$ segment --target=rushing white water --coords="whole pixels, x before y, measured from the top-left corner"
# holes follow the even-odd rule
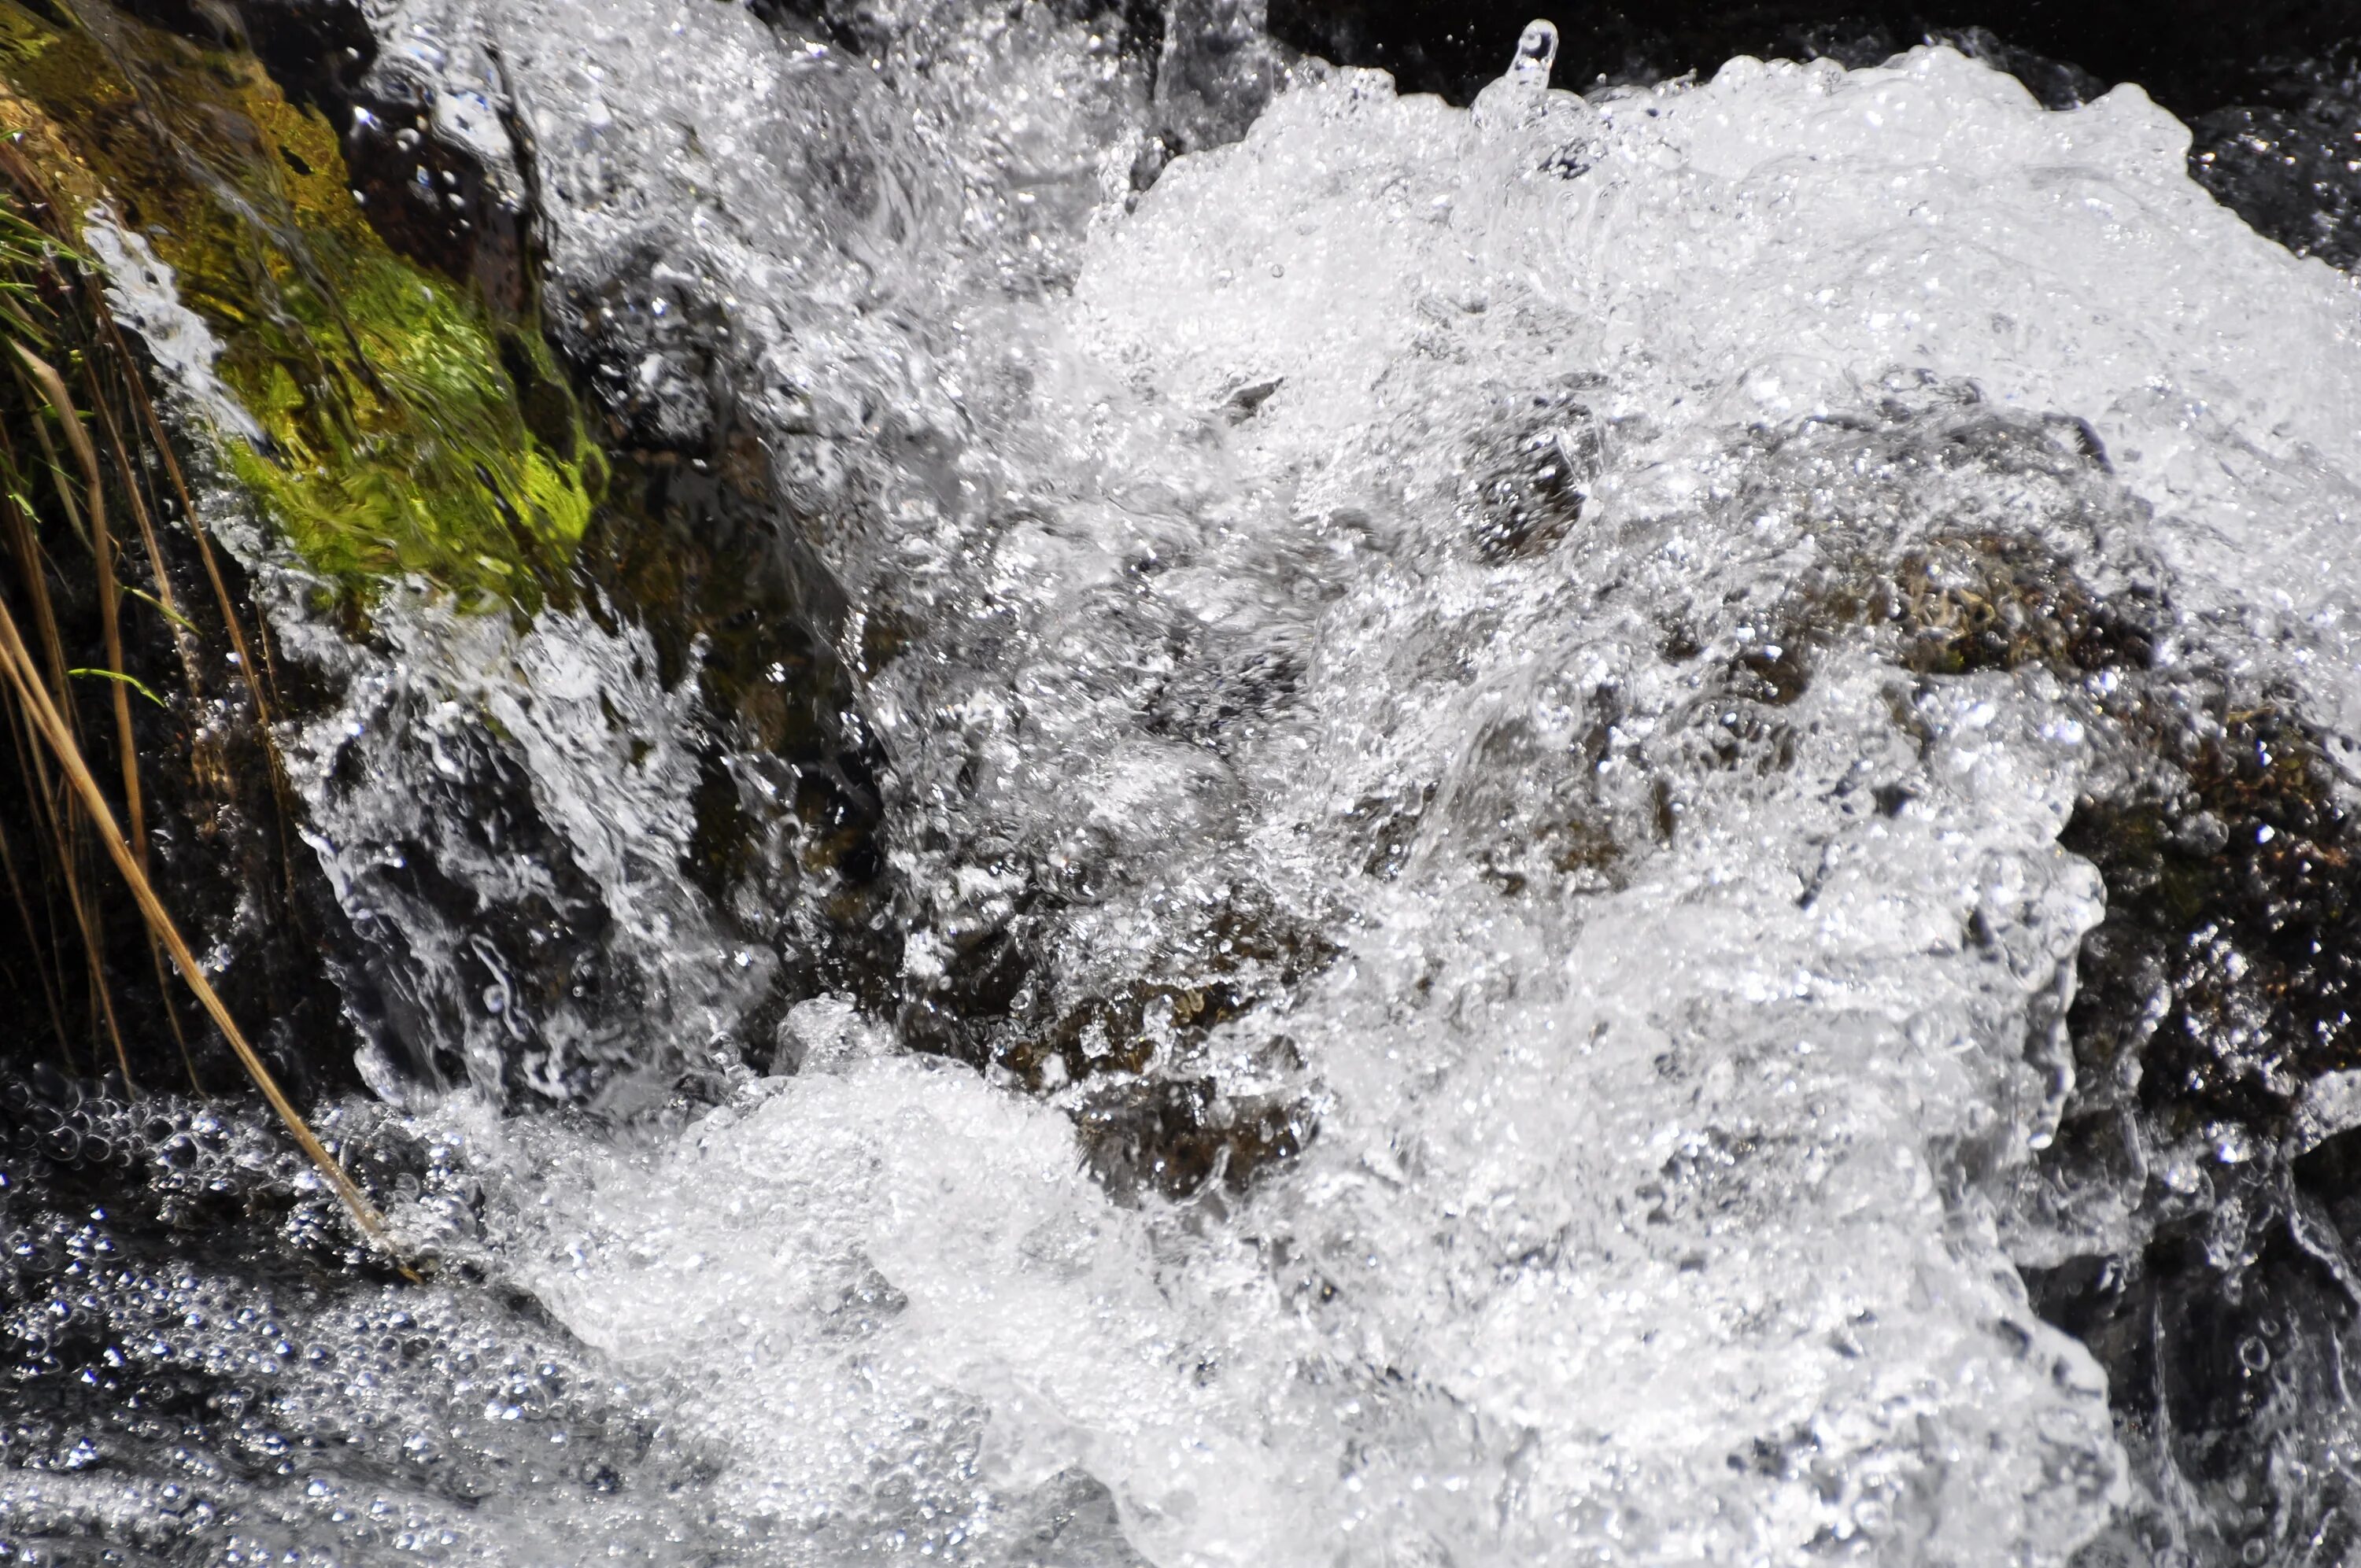
[[[594,1516],[642,1559],[830,1563],[892,1554],[1065,1563],[2062,1563],[2136,1500],[2096,1363],[2030,1310],[2018,1269],[2134,1241],[2136,1194],[2048,1192],[2033,1167],[2073,1082],[2061,1020],[2103,889],[2058,833],[2120,749],[2043,663],[1914,674],[1857,587],[1971,540],[2015,541],[2105,599],[2159,605],[2157,663],[2296,695],[2336,745],[2356,730],[2361,305],[2348,279],[2259,240],[2187,181],[2183,129],[2130,86],[2070,114],[1944,49],[1868,71],[1735,60],[1708,82],[1581,100],[1514,70],[1468,110],[1396,95],[1381,74],[1301,67],[1240,144],[1180,158],[1131,198],[1147,105],[1105,24],[912,14],[882,71],[842,61],[730,5],[574,1],[382,14],[396,69],[516,104],[535,138],[558,329],[649,441],[736,419],[762,443],[775,495],[849,598],[840,637],[888,764],[888,848],[906,887],[903,994],[950,1009],[978,935],[1020,929],[1036,959],[979,1068],[926,1054],[841,997],[804,999],[781,1025],[783,1065],[674,1132],[624,1135],[495,1113],[474,1093],[412,1109],[487,1196],[479,1236],[431,1203],[396,1218],[533,1300],[662,1418],[667,1459]],[[561,1088],[569,1060],[726,1044],[769,958],[730,950],[683,880],[694,699],[656,683],[632,634],[553,614],[524,635],[424,607],[390,616],[401,656],[312,738],[321,841],[350,888],[377,840],[433,841],[434,748],[489,715],[644,979],[634,1014],[545,1032],[531,1069]],[[1133,1081],[1203,1085],[1210,1126],[1289,1107],[1309,1139],[1240,1183],[1117,1179],[1076,1135]],[[1098,1023],[1046,1059],[1011,1042],[1132,987],[1191,997],[1226,983],[1248,998],[1208,1028],[1149,1009],[1143,1058]],[[594,1554],[537,1493],[449,1522],[453,1552]],[[479,889],[533,869],[455,840],[446,872]],[[466,927],[387,908],[428,968]],[[895,657],[862,663],[864,626],[915,628]],[[367,789],[331,783],[345,746],[369,748]]]

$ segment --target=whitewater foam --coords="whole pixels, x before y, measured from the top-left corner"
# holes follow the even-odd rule
[[[1930,673],[1859,602],[1945,552],[2022,550],[2094,597],[2160,606],[2159,667],[2202,655],[2349,729],[2361,364],[2351,282],[2256,238],[2186,179],[2186,132],[2130,87],[2068,114],[1940,48],[1868,71],[1735,60],[1708,82],[1578,99],[1514,73],[1466,110],[1396,95],[1381,74],[1304,66],[1241,143],[1177,159],[1133,202],[1139,84],[1082,24],[921,17],[885,71],[772,33],[739,7],[606,1],[418,17],[438,70],[483,39],[535,131],[558,327],[648,439],[686,439],[726,400],[763,440],[779,497],[848,597],[841,640],[890,766],[906,1003],[959,1007],[961,955],[1020,938],[1031,965],[964,1063],[896,1054],[893,1020],[809,999],[785,1025],[801,1074],[757,1080],[675,1135],[500,1123],[464,1100],[425,1116],[485,1174],[484,1266],[630,1375],[712,1467],[698,1484],[736,1558],[818,1563],[907,1551],[981,1561],[1244,1563],[2063,1563],[2133,1495],[2092,1355],[2030,1311],[2014,1258],[2069,1245],[2011,1206],[2073,1082],[2062,1026],[2100,878],[2056,843],[2100,749],[2060,671],[2034,658]],[[614,894],[681,843],[684,759],[580,742],[594,686],[676,729],[694,716],[634,666],[631,637],[550,615],[492,653],[408,644],[499,713],[549,811]],[[1211,1125],[1256,1095],[1300,1108],[1301,1153],[1173,1189],[1100,1180],[1076,1135],[1113,1089],[1204,1085]],[[1208,1025],[1144,1022],[1139,1050],[1091,1007],[1220,985],[1243,998]],[[639,963],[696,911],[650,894],[631,927]],[[1312,932],[1282,976],[1247,929]],[[892,617],[907,645],[867,662],[860,628]],[[1044,1068],[1038,1038],[1084,1014],[1092,1022]]]
[[[1849,528],[1888,551],[1938,535],[1962,503],[2062,553],[2098,583],[2167,572],[2192,609],[2251,603],[2285,572],[2234,524],[2246,494],[2186,455],[2211,428],[2285,469],[2350,443],[2353,297],[2342,281],[2264,247],[2186,183],[2180,129],[2131,89],[2066,116],[1946,50],[1873,71],[1736,62],[1705,86],[1582,102],[1505,83],[1469,112],[1396,98],[1375,74],[1309,71],[1236,146],[1182,159],[1090,246],[1071,303],[1037,306],[1032,331],[962,345],[943,386],[1021,385],[1021,396],[961,420],[958,466],[1029,498],[1026,513],[893,539],[897,560],[957,576],[925,609],[945,648],[975,650],[961,616],[1016,620],[983,663],[883,672],[870,697],[912,795],[988,837],[1113,862],[1137,926],[1162,897],[1247,875],[1322,917],[1344,953],[1295,996],[1226,1030],[1287,1034],[1321,1120],[1312,1148],[1218,1219],[1187,1201],[1120,1207],[1080,1173],[1065,1123],[964,1069],[891,1061],[774,1087],[648,1163],[599,1157],[556,1185],[594,1194],[595,1215],[518,1235],[592,1238],[525,1275],[576,1332],[691,1388],[752,1515],[836,1517],[906,1432],[938,1542],[985,1552],[1006,1499],[1076,1468],[1109,1489],[1132,1545],[1156,1561],[1789,1561],[1836,1545],[1892,1561],[2061,1561],[2125,1496],[2095,1366],[2029,1311],[1993,1227],[2003,1176],[2044,1140],[2066,1085],[2054,1037],[2077,942],[2101,908],[2095,874],[2055,847],[2084,764],[2043,676],[1990,673],[1905,694],[1867,648],[1828,648],[1804,691],[1718,767],[1694,740],[1742,706],[1662,652],[1673,622],[1705,650],[1767,642],[1773,607]],[[1258,733],[1215,754],[1139,733],[1119,593],[1155,633],[1180,622],[1302,662],[1301,686]],[[1981,497],[1908,477],[1910,431],[1885,448],[1812,424],[1913,396],[1930,437],[1951,404],[2086,417],[2121,479],[1971,470]],[[1557,396],[1600,433],[1571,532],[1505,563],[1467,549],[1471,472],[1502,422]],[[1485,857],[1572,804],[1614,845],[1612,875],[1503,890]],[[1363,878],[1340,817],[1407,784],[1430,801],[1399,880]],[[985,781],[930,793],[938,714],[952,715]],[[864,1289],[898,1303],[840,1342],[823,1323]],[[2338,574],[2315,572],[2297,616],[2333,628]],[[850,583],[881,580],[839,542]]]

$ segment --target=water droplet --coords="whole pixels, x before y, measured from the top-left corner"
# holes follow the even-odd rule
[[[1535,90],[1546,88],[1558,49],[1559,34],[1554,23],[1545,19],[1535,19],[1527,26],[1519,38],[1515,56],[1508,74],[1512,83]]]

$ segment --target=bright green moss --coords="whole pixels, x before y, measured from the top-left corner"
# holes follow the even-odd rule
[[[598,460],[533,323],[497,323],[479,296],[391,251],[368,224],[351,191],[335,133],[314,110],[290,104],[252,59],[199,47],[87,0],[54,16],[0,0],[0,124],[64,200],[86,213],[103,202],[175,269],[183,302],[205,320],[225,346],[216,369],[268,438],[256,444],[225,435],[229,461],[310,565],[361,598],[388,576],[421,574],[473,604],[532,608],[561,587],[598,486]],[[503,343],[536,383],[520,389],[503,363]]]

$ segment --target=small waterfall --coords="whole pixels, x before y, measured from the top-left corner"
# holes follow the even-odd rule
[[[59,1562],[98,1541],[169,1561],[839,1563],[909,1554],[1003,1563],[2325,1563],[2351,1549],[2352,910],[2361,313],[2350,278],[2257,234],[2190,176],[2191,131],[2129,84],[2048,109],[2016,79],[1940,44],[1856,67],[1736,58],[1704,80],[1565,92],[1557,26],[1536,20],[1465,109],[1272,43],[1258,16],[920,4],[883,11],[620,0],[372,0],[311,72],[90,6],[5,16],[6,114],[96,148],[86,242],[146,356],[288,695],[272,729],[320,997],[270,1036],[275,1059],[324,1061],[306,1101],[426,1280],[401,1282],[353,1246],[326,1187],[237,1105],[22,1075],[0,1282],[22,1412],[0,1431],[0,1534]],[[134,160],[54,61],[123,82],[164,172]],[[207,918],[228,974],[284,935],[254,914]]]

